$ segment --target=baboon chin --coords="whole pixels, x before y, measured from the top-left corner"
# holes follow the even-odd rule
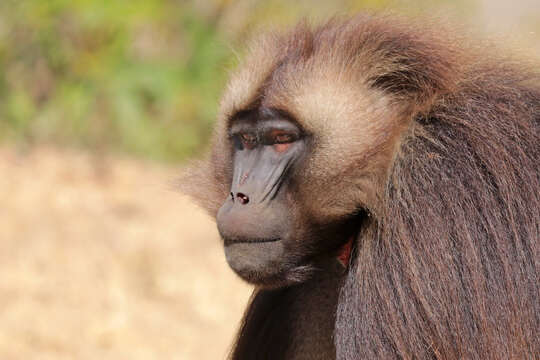
[[[288,32],[266,34],[252,43],[248,56],[230,80],[220,106],[211,153],[186,171],[184,190],[215,216],[228,263],[236,273],[256,287],[231,354],[231,359],[488,359],[533,358],[540,354],[539,249],[540,221],[540,68],[499,53],[494,47],[485,48],[426,21],[411,21],[389,16],[361,15],[348,19],[335,19],[315,28],[302,23]]]

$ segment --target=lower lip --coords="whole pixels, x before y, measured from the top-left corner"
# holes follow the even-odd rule
[[[238,240],[232,241],[234,240],[225,240],[225,244],[226,246],[230,245],[239,244],[256,244],[267,243],[276,242],[281,240],[281,238],[273,238],[269,239],[255,239],[238,241]]]

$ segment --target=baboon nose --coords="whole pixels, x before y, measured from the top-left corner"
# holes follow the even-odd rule
[[[249,198],[248,196],[240,192],[236,194],[237,199],[239,200],[241,204],[245,205],[245,204],[249,203]]]

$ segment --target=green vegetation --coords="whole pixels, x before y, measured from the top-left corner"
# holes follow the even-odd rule
[[[345,9],[374,8],[386,5],[390,1],[374,0],[365,1],[307,2],[262,1],[94,0],[1,0],[0,5],[0,141],[30,144],[45,142],[120,151],[162,160],[178,160],[190,155],[207,141],[220,93],[225,83],[227,70],[234,65],[233,47],[237,47],[256,24],[274,24],[291,23],[304,14],[314,17],[323,16]]]
[[[203,21],[188,7],[179,2],[135,0],[123,1],[90,0],[3,1],[0,8],[0,139],[27,142],[46,141],[67,144],[80,144],[93,147],[111,147],[159,159],[176,159],[188,154],[205,140],[215,113],[215,102],[224,83],[225,69],[230,54],[210,21]]]

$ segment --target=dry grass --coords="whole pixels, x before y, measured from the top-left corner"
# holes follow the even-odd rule
[[[0,155],[0,359],[219,359],[224,357],[250,292],[249,287],[236,278],[226,265],[214,224],[208,217],[168,187],[177,170],[121,158],[99,158],[95,155],[42,148],[22,155],[9,148],[2,148]]]

